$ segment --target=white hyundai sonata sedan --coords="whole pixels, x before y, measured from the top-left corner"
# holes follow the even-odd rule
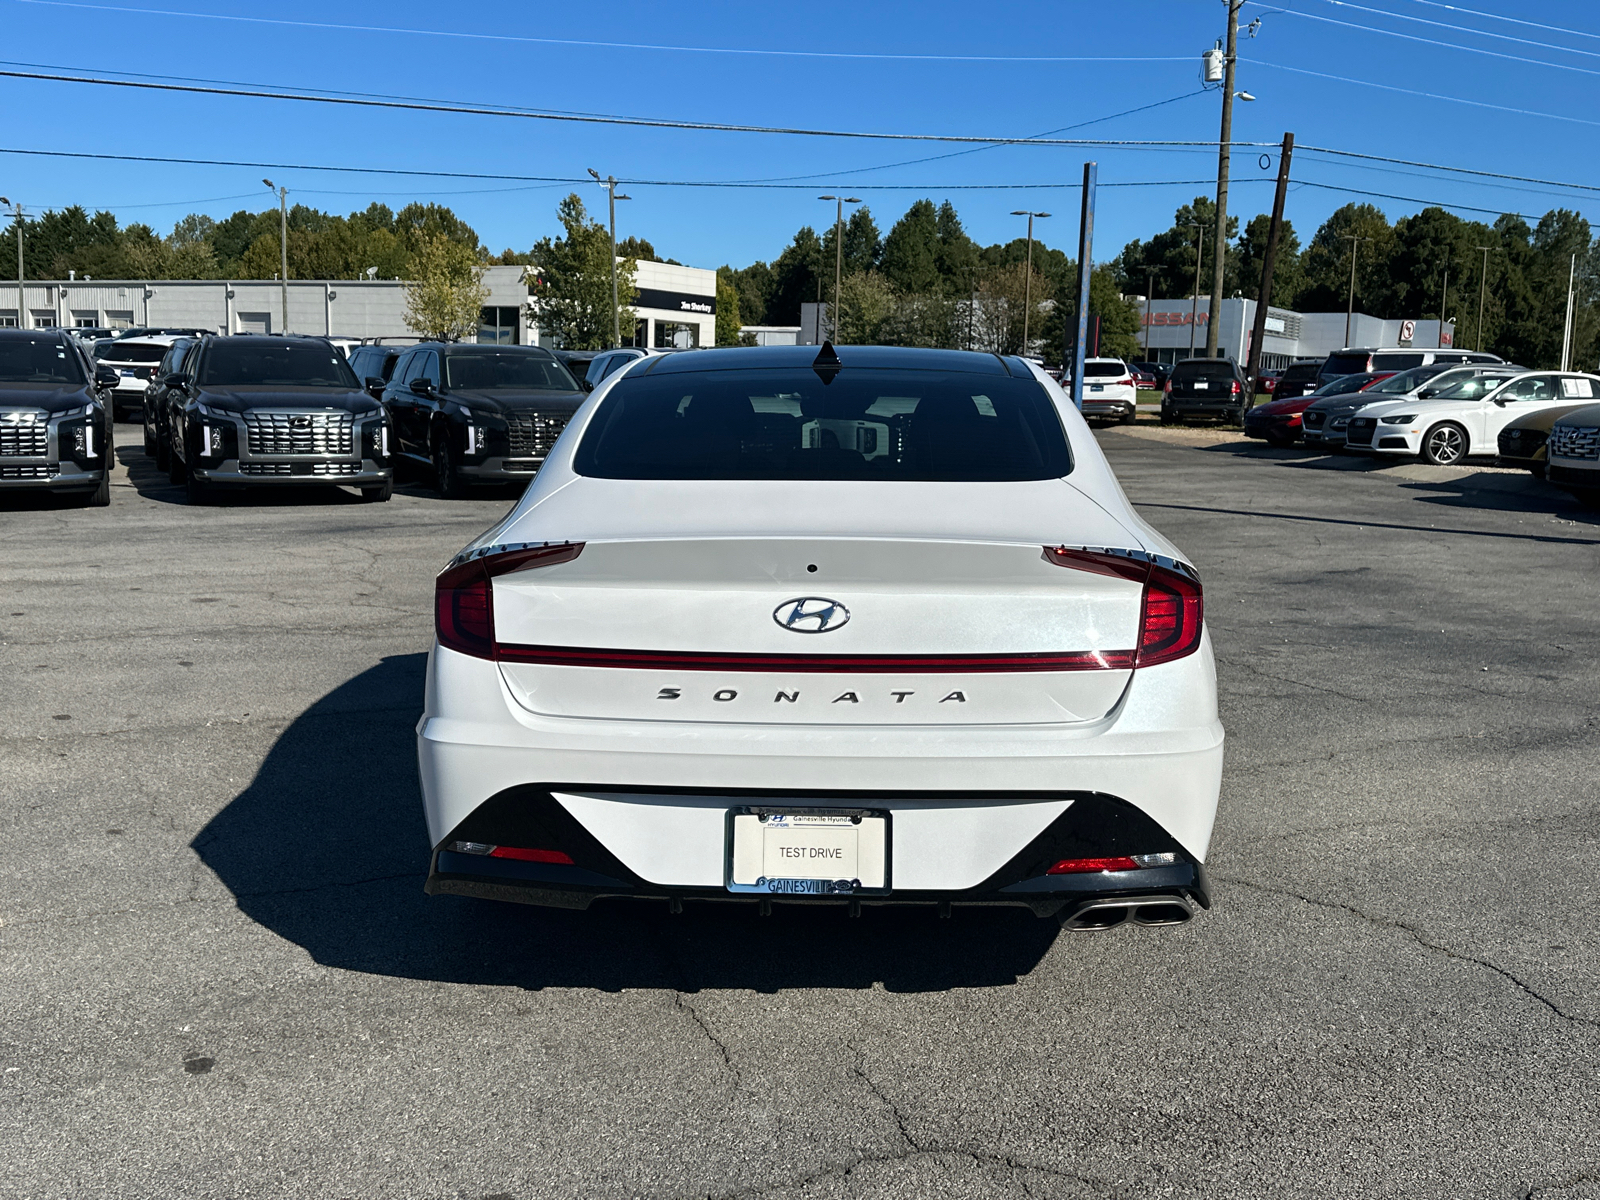
[[[1199,576],[1183,554],[1135,514],[1080,414],[1044,372],[1020,358],[949,351],[826,346],[715,350],[640,359],[586,399],[514,511],[458,554],[436,579],[436,629],[417,748],[433,855],[427,891],[584,909],[599,898],[744,901],[836,904],[1021,905],[1077,928],[1180,923],[1211,904],[1204,864],[1219,792],[1224,744]]]

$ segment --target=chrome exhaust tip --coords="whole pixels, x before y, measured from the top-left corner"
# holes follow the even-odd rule
[[[1062,916],[1061,923],[1064,929],[1079,932],[1097,932],[1112,929],[1127,923],[1148,926],[1169,926],[1187,923],[1195,914],[1195,905],[1184,895],[1158,895],[1083,901]]]

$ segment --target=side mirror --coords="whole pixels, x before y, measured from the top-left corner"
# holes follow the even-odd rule
[[[115,388],[120,379],[120,375],[117,369],[103,365],[96,365],[94,372],[94,382],[96,386],[104,388]]]
[[[386,381],[380,377],[376,376],[365,377],[364,384],[365,390],[375,398],[379,398],[386,387]]]
[[[410,390],[415,394],[425,396],[432,394],[434,390],[434,382],[430,379],[423,376],[412,381],[410,385]]]
[[[586,378],[577,380],[583,391],[587,393],[591,392],[595,389],[595,384]]]
[[[1507,402],[1507,397],[1501,396],[1496,396],[1493,401],[1497,406],[1504,407]]]
[[[167,375],[163,380],[163,385],[170,388],[179,389],[186,387],[192,378],[186,373],[177,372]]]
[[[1434,398],[1437,394],[1436,390],[1424,388],[1417,393],[1418,399],[1426,400]]]

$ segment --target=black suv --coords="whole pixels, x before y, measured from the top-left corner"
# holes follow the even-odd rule
[[[366,394],[342,352],[323,338],[279,336],[205,336],[186,353],[182,370],[159,381],[164,388],[170,479],[187,484],[190,503],[209,503],[219,486],[306,485],[343,484],[359,488],[365,501],[387,501],[392,494],[391,428],[382,405]]]
[[[386,386],[392,376],[398,359],[408,347],[379,344],[368,344],[354,347],[348,351],[348,360],[354,372],[375,398],[381,399],[383,386],[375,386],[374,380]]]
[[[460,498],[472,483],[527,482],[538,470],[556,439],[587,395],[567,367],[549,351],[531,346],[425,343],[406,350],[382,395],[397,434],[397,453],[410,462],[430,464],[441,495]]]
[[[75,338],[61,330],[0,329],[0,490],[42,490],[79,495],[86,506],[110,505],[110,467],[114,464],[112,394],[119,377],[113,369],[93,366]]]
[[[1250,406],[1244,377],[1236,363],[1226,359],[1190,358],[1176,363],[1166,384],[1160,414],[1161,424],[1172,424],[1188,417],[1215,417],[1241,425],[1244,414]]]
[[[1273,401],[1297,398],[1316,390],[1322,378],[1323,359],[1302,359],[1292,363],[1281,373],[1272,394]]]

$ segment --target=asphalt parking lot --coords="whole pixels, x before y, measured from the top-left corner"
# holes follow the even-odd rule
[[[1023,914],[785,913],[619,909],[578,914],[422,895],[426,850],[412,748],[436,567],[512,502],[506,495],[448,504],[411,485],[381,506],[338,492],[187,508],[124,428],[111,509],[0,501],[0,692],[6,711],[0,803],[0,1195],[26,1197],[1104,1197],[1349,1196],[1574,1198],[1600,1195],[1600,566],[1600,516],[1521,475],[1319,458],[1180,431],[1109,430],[1100,435],[1131,498],[1202,566],[1230,748],[1212,860],[1216,908],[1186,927],[1072,935]]]

